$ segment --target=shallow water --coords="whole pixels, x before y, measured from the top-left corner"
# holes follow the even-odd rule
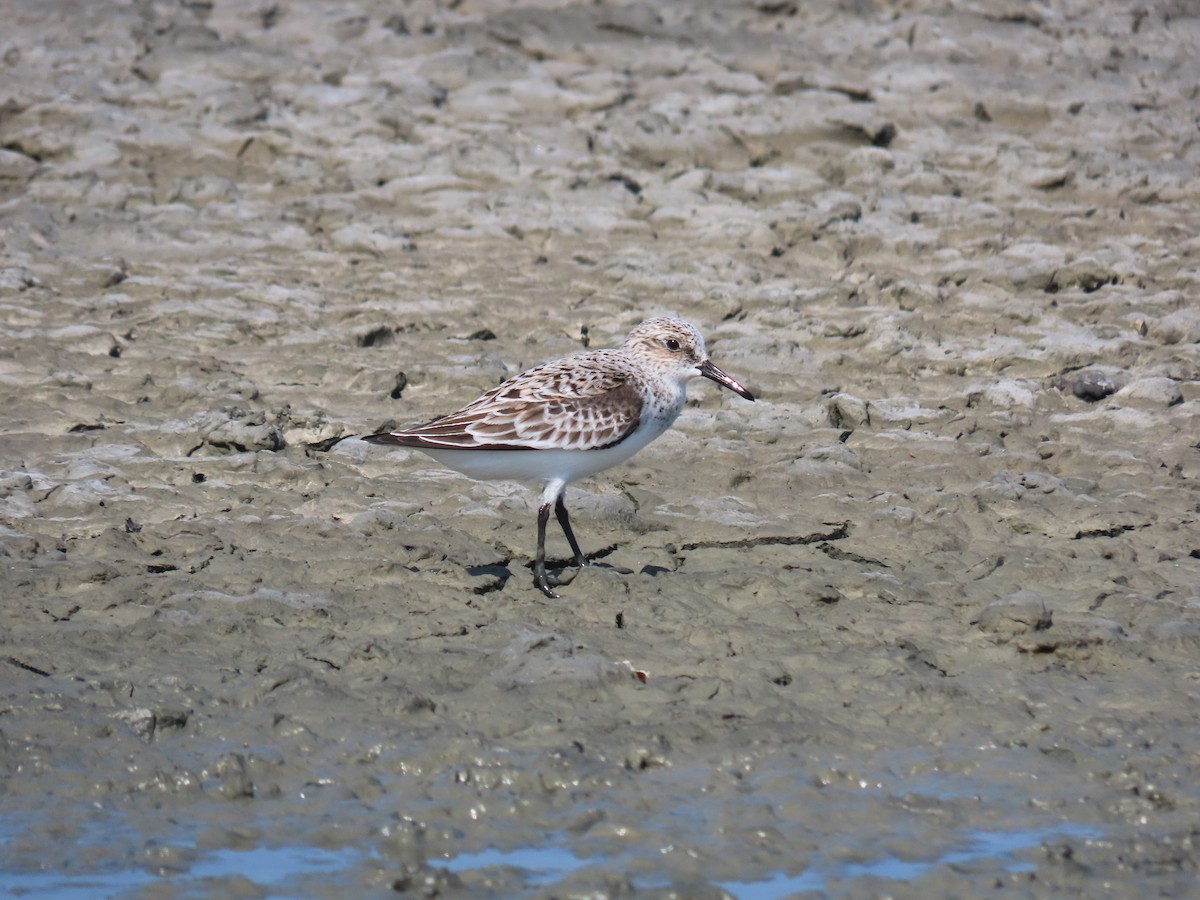
[[[473,795],[466,818],[438,816],[463,786],[461,772],[443,784],[443,791],[417,804],[403,802],[403,778],[386,785],[374,804],[344,796],[329,806],[319,802],[320,789],[311,781],[298,792],[313,803],[314,826],[278,818],[288,809],[270,809],[287,798],[250,802],[218,836],[210,829],[229,813],[191,805],[197,820],[169,817],[152,837],[136,817],[95,809],[64,832],[60,816],[30,811],[7,818],[0,840],[0,869],[6,890],[44,896],[116,895],[158,884],[186,897],[214,890],[236,878],[278,897],[334,893],[372,882],[372,871],[394,869],[398,860],[425,879],[452,876],[445,886],[465,893],[499,891],[508,896],[536,896],[540,890],[600,882],[617,873],[635,889],[650,890],[685,885],[697,875],[736,898],[778,897],[797,892],[855,892],[879,878],[898,885],[952,869],[1017,874],[1036,869],[1039,849],[1058,844],[1086,846],[1104,837],[1104,828],[1061,820],[1060,813],[1030,813],[1030,802],[1054,808],[1067,792],[1061,787],[1018,794],[996,793],[990,769],[1020,767],[1020,753],[980,751],[989,760],[957,775],[924,754],[889,754],[885,766],[866,776],[812,763],[796,778],[793,757],[759,762],[754,772],[730,779],[736,789],[723,792],[719,772],[705,768],[645,772],[638,788],[652,804],[610,788],[612,802],[593,796],[540,819],[534,837],[516,822],[501,846],[486,847],[501,796],[520,796],[500,783]],[[337,828],[320,825],[332,816],[385,823],[338,847]],[[396,807],[422,814],[421,840],[398,851],[395,841],[412,824],[411,814],[396,820]],[[303,843],[306,834],[327,844],[324,848]],[[587,809],[587,825],[580,831],[578,809]],[[49,835],[60,841],[57,853],[45,846]],[[237,841],[238,847],[216,847],[213,842]],[[272,839],[288,831],[291,842]]]
[[[85,872],[0,870],[0,882],[7,893],[16,896],[59,898],[66,900],[101,897],[134,896],[141,888],[169,886],[175,896],[200,896],[220,888],[214,882],[235,877],[255,886],[266,897],[310,896],[314,889],[350,888],[354,880],[338,876],[358,864],[358,851],[331,851],[310,847],[258,848],[250,850],[219,850],[198,854],[195,861],[182,870],[166,874],[149,872],[142,868]]]
[[[167,871],[149,871],[150,865],[121,870],[107,867],[89,871],[43,869],[31,872],[9,859],[0,875],[4,891],[15,896],[73,898],[131,895],[150,885],[169,886],[177,897],[217,888],[213,881],[237,876],[271,897],[305,896],[337,889],[351,889],[357,880],[354,872],[376,853],[358,848],[331,850],[302,846],[256,847],[250,849],[197,851],[188,863],[172,863]],[[802,871],[794,874],[783,872],[750,881],[722,881],[715,884],[738,900],[766,900],[801,892],[825,892],[835,883],[839,891],[854,891],[856,880],[868,875],[902,883],[928,873],[937,866],[987,863],[989,868],[1010,872],[1033,870],[1034,864],[1014,854],[1036,848],[1044,842],[1068,838],[1085,841],[1102,836],[1098,828],[1066,824],[1035,830],[967,832],[950,847],[927,847],[928,858],[916,860],[887,857],[864,863],[842,863],[817,857]],[[492,850],[458,854],[447,860],[431,859],[430,864],[475,881],[493,870],[514,870],[522,890],[509,896],[534,896],[541,888],[549,889],[569,875],[593,866],[605,870],[647,867],[640,861],[635,864],[628,856],[580,858],[564,846],[545,846],[504,851]],[[652,875],[634,879],[634,886],[647,889],[665,885]],[[861,848],[842,846],[840,853],[857,854]],[[647,854],[652,872],[654,853],[668,852],[651,848]],[[83,843],[112,838],[98,836]]]
[[[1200,773],[1198,486],[1200,482],[1200,177],[1195,132],[1198,20],[1179,4],[1050,3],[1015,14],[1006,3],[492,3],[79,3],[9,2],[0,50],[0,820],[0,867],[21,889],[227,896],[242,889],[301,895],[715,895],[754,890],[903,896],[1183,894],[1194,888]],[[447,413],[523,368],[588,347],[616,346],[639,320],[670,310],[698,323],[715,363],[755,392],[755,404],[697,382],[675,427],[627,463],[568,489],[573,525],[591,565],[550,601],[531,585],[537,487],[468,481],[418,453],[384,450],[351,438]],[[562,565],[567,544],[553,533],[547,552]]]

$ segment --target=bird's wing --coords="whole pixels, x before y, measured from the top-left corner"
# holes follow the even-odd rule
[[[599,449],[617,444],[637,428],[642,418],[643,397],[632,374],[612,361],[604,350],[579,357],[543,364],[506,381],[459,411],[403,431],[367,436],[368,441],[431,449],[527,450],[532,449]]]

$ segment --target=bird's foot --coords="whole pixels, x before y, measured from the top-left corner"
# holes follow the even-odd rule
[[[535,584],[543,593],[547,597],[551,599],[560,599],[560,595],[554,591],[544,565],[544,563],[537,563],[534,567]]]
[[[575,568],[558,570],[552,574],[546,572],[544,565],[540,568],[535,566],[535,584],[549,599],[561,599],[559,594],[554,591],[553,587],[568,585],[575,579],[583,567],[592,565],[585,557],[580,557],[575,560]]]

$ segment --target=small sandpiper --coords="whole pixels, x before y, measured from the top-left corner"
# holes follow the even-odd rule
[[[753,402],[753,394],[709,360],[702,335],[695,326],[676,318],[660,317],[645,321],[632,330],[620,348],[595,350],[539,365],[509,379],[456,412],[405,430],[367,435],[363,441],[417,448],[450,468],[475,479],[545,482],[537,519],[538,541],[533,569],[536,584],[547,597],[558,598],[549,581],[545,565],[545,535],[552,508],[580,567],[589,564],[573,533],[563,498],[567,484],[622,463],[665,432],[679,416],[685,401],[687,381],[700,374]]]

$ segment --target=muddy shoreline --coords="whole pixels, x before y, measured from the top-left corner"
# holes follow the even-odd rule
[[[261,4],[16,3],[0,45],[0,400],[0,592],[0,882],[10,892],[162,896],[864,896],[1183,894],[1196,880],[1200,769],[1196,660],[1200,644],[1200,330],[1196,103],[1200,22],[1184,4],[875,4]],[[371,447],[353,437],[448,412],[520,369],[588,347],[615,346],[634,323],[668,311],[699,324],[715,361],[759,396],[754,405],[699,383],[674,429],[625,465],[569,489],[572,523],[593,565],[550,601],[532,586],[535,489],[470,482],[419,454]],[[566,541],[553,534],[549,555],[565,565]]]

